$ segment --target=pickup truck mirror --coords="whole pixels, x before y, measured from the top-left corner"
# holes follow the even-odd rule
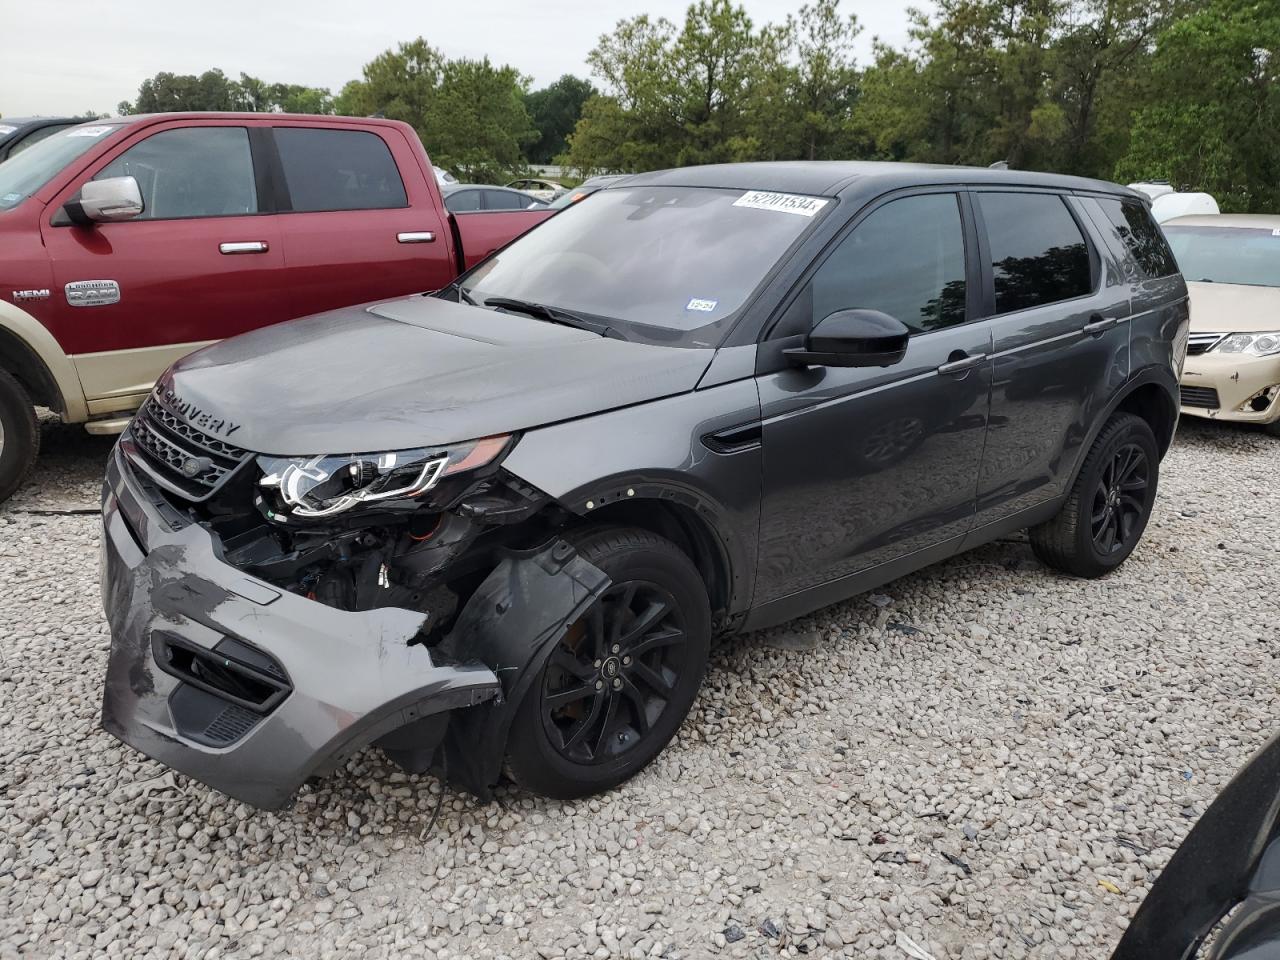
[[[791,364],[798,366],[817,365],[847,367],[889,366],[900,361],[905,354],[911,331],[899,320],[880,311],[861,309],[835,311],[817,323],[805,339],[804,346],[785,349],[783,353]]]
[[[81,225],[128,220],[140,215],[145,207],[139,186],[135,178],[130,175],[86,182],[76,198],[68,201],[63,208],[72,222]]]

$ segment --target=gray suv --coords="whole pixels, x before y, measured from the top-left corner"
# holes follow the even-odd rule
[[[1085,578],[1113,571],[1139,543],[1156,495],[1159,465],[1173,438],[1188,324],[1187,291],[1142,195],[1104,182],[1022,172],[870,163],[784,163],[700,167],[638,175],[597,192],[498,252],[442,291],[330,312],[250,333],[197,352],[170,368],[116,447],[104,482],[103,594],[113,635],[102,724],[138,750],[256,806],[279,807],[306,781],[374,743],[409,771],[433,770],[483,797],[504,773],[529,790],[565,798],[610,788],[643,768],[671,739],[695,700],[713,638],[781,623],[1022,528],[1047,566]]]

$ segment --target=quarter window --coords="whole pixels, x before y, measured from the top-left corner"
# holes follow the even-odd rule
[[[1123,201],[1112,198],[1098,198],[1098,204],[1148,279],[1168,276],[1178,272],[1178,265],[1163,235],[1146,207],[1138,201]]]
[[[294,212],[304,212],[394,208],[407,206],[406,192],[393,157],[382,138],[370,132],[298,127],[276,127],[274,134]]]
[[[966,316],[966,283],[964,238],[958,198],[955,194],[928,194],[897,199],[875,210],[846,237],[816,272],[811,283],[813,323],[842,309],[872,309],[891,315],[916,333],[962,324]]]
[[[489,190],[484,192],[485,210],[522,210],[534,205],[535,200],[531,197],[513,190]]]
[[[1089,249],[1078,225],[1061,197],[1051,193],[977,193],[990,247],[995,290],[996,312],[1002,314],[1085,296],[1092,290]]]
[[[96,180],[132,175],[137,182],[144,201],[144,212],[136,219],[149,220],[180,219],[244,215],[258,212],[258,201],[248,134],[244,127],[190,127],[159,132],[130,148],[95,175]]]

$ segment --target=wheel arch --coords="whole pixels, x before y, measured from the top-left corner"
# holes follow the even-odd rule
[[[81,422],[88,418],[87,406],[73,361],[63,351],[50,331],[28,312],[0,300],[0,365],[21,383],[34,403],[55,410],[68,422]]]
[[[1170,372],[1159,368],[1150,368],[1136,374],[1116,395],[1092,425],[1075,463],[1065,489],[1070,490],[1083,467],[1089,452],[1105,425],[1116,412],[1127,412],[1135,414],[1147,422],[1156,438],[1161,458],[1167,453],[1172,444],[1178,419],[1177,384]]]
[[[714,518],[710,511],[689,502],[652,495],[653,491],[647,491],[650,495],[627,496],[602,505],[582,515],[581,524],[590,526],[611,525],[635,527],[646,530],[671,541],[687,556],[697,569],[707,590],[713,621],[713,630],[718,632],[728,627],[735,600],[734,566],[726,544],[716,529]]]

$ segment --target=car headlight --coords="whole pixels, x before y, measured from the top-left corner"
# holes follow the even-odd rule
[[[322,518],[342,513],[359,505],[381,501],[414,499],[428,492],[448,476],[483,467],[498,457],[509,446],[511,435],[502,435],[446,446],[362,454],[291,457],[260,456],[257,461],[264,474],[259,483],[262,487],[275,489],[292,515],[309,518]]]
[[[1231,354],[1243,354],[1255,356],[1268,356],[1280,353],[1280,332],[1268,332],[1266,333],[1233,333],[1219,341],[1212,349],[1215,352]]]

